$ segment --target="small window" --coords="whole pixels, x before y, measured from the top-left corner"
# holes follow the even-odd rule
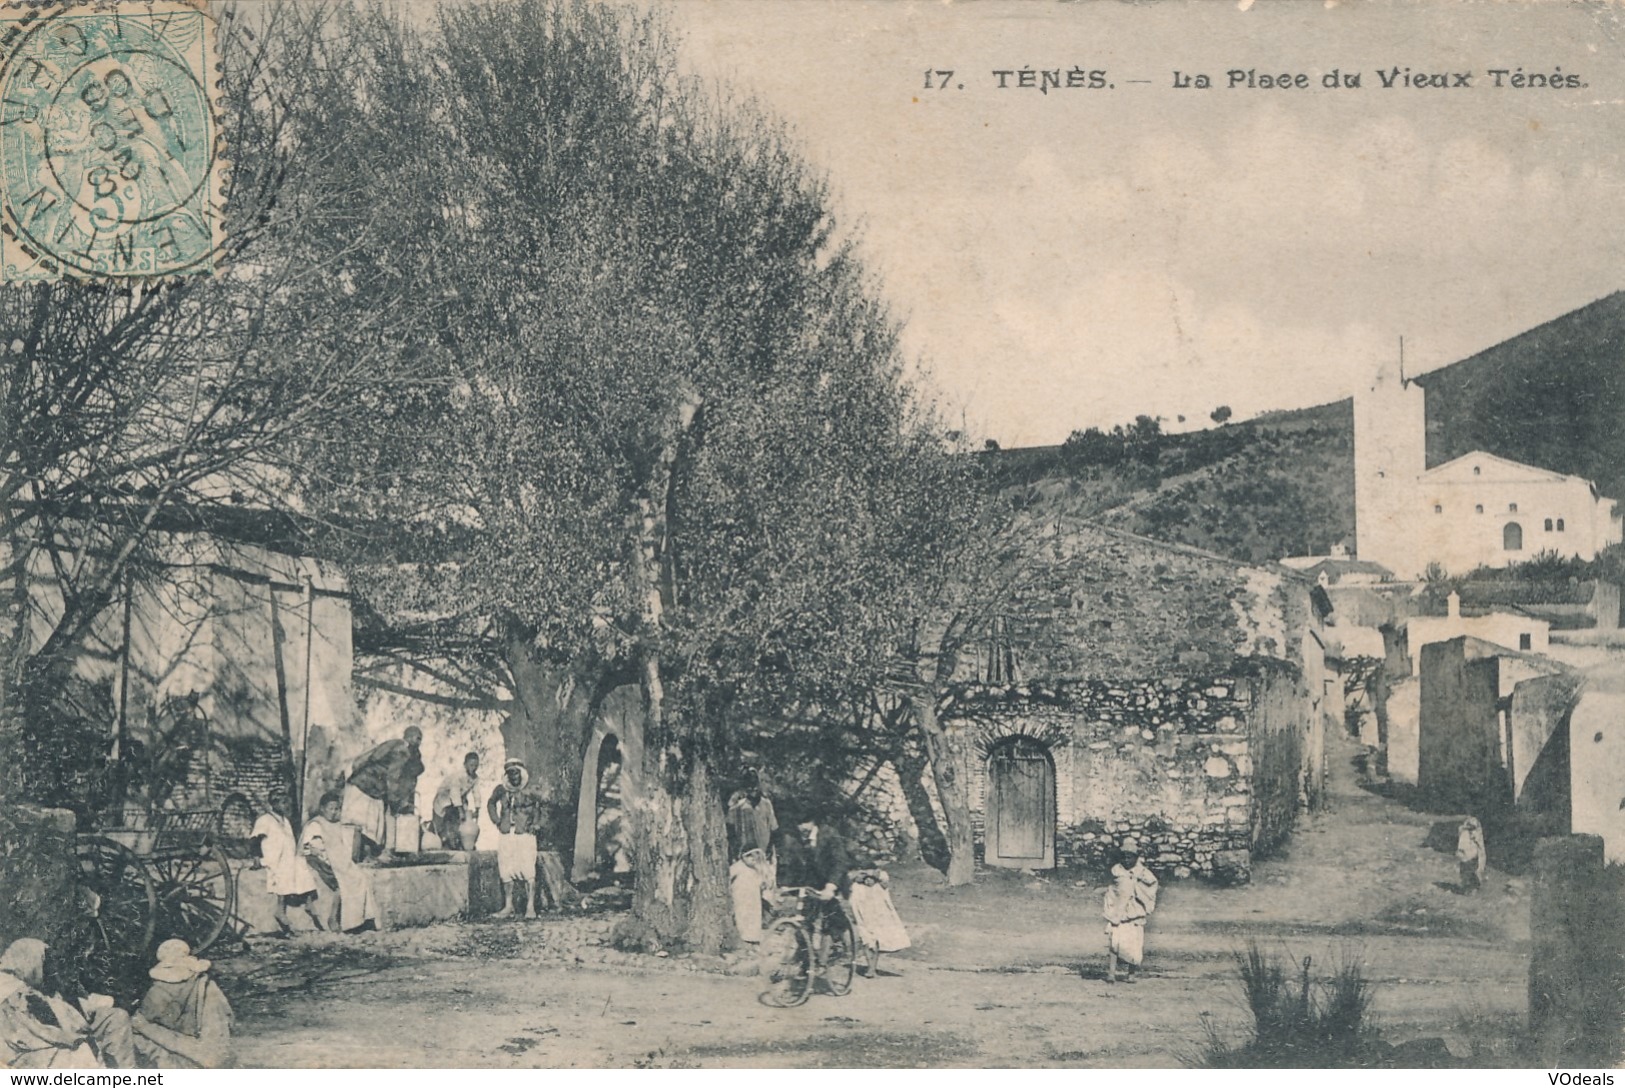
[[[1553,531],[1553,520],[1549,518],[1544,520],[1544,531],[1550,532]]]
[[[1529,633],[1520,633],[1519,638],[1519,649],[1527,651],[1532,649],[1532,635]]]
[[[1442,514],[1442,509],[1443,509],[1441,504],[1434,504],[1434,510],[1435,514]]]
[[[1377,473],[1378,478],[1386,478],[1386,472],[1382,470],[1378,470]]]
[[[1556,531],[1561,532],[1565,531],[1565,526],[1564,519],[1559,518],[1556,522]]]
[[[1484,506],[1481,504],[1475,504],[1475,513],[1481,514],[1484,513]]]
[[[1508,511],[1514,513],[1518,513],[1518,504],[1515,502],[1508,504]]]
[[[1481,468],[1476,465],[1473,468],[1473,475],[1477,476],[1481,475]]]

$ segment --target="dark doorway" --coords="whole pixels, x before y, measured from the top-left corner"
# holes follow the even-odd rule
[[[625,826],[621,790],[622,757],[617,738],[613,734],[605,736],[599,748],[597,765],[596,848],[595,868],[605,877],[630,871],[630,859],[625,840]]]
[[[1523,547],[1523,533],[1520,525],[1515,522],[1508,522],[1503,529],[1503,546],[1505,551],[1521,551]]]

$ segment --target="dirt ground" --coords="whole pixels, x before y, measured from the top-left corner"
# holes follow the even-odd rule
[[[974,886],[952,889],[924,866],[893,869],[893,892],[916,947],[883,959],[881,978],[857,981],[849,997],[815,996],[798,1009],[776,1009],[758,1003],[759,981],[714,960],[604,956],[594,941],[611,919],[459,923],[403,932],[265,942],[216,966],[237,1013],[238,1058],[243,1066],[659,1067],[948,1066],[1178,1066],[1200,1054],[1209,1024],[1223,1037],[1241,1039],[1246,1019],[1232,957],[1252,940],[1329,974],[1342,959],[1358,958],[1375,981],[1375,1013],[1389,1042],[1441,1036],[1458,1057],[1481,1051],[1521,1023],[1525,1003],[1529,908],[1525,883],[1492,869],[1485,890],[1467,897],[1454,891],[1453,821],[1412,811],[1357,786],[1347,741],[1333,750],[1329,807],[1300,826],[1286,852],[1257,866],[1251,886],[1222,890],[1191,882],[1167,882],[1149,934],[1146,978],[1110,987],[1101,979],[1101,883],[1065,875],[983,871]]]

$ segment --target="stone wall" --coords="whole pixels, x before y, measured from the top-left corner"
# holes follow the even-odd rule
[[[1011,737],[1029,737],[1045,746],[1055,764],[1056,864],[1101,868],[1109,866],[1125,839],[1136,838],[1146,859],[1159,872],[1178,877],[1198,875],[1232,883],[1248,880],[1254,855],[1275,845],[1292,828],[1302,789],[1306,697],[1296,668],[1277,662],[1251,662],[1223,676],[1180,676],[1122,682],[1078,681],[1056,685],[964,686],[943,718],[962,738],[978,844],[984,842],[988,797],[988,756]]]
[[[1024,567],[1002,608],[1002,641],[1013,652],[1018,678],[1045,681],[1226,673],[1239,659],[1267,657],[1290,661],[1302,667],[1303,634],[1312,622],[1308,580],[1284,568],[1252,566],[1198,550],[1138,537],[1064,517],[1033,531],[1024,544]],[[974,679],[975,656],[962,659],[959,679]]]
[[[1578,834],[1541,839],[1536,847],[1530,899],[1532,941],[1528,986],[1529,1029],[1539,1062],[1555,1069],[1570,1065],[1611,1068],[1619,1063],[1625,1026],[1625,954],[1621,948],[1625,919],[1621,908],[1622,870],[1604,865],[1604,843],[1595,835]]]
[[[1603,840],[1607,863],[1617,866],[1625,862],[1625,810],[1619,803],[1625,795],[1625,693],[1594,689],[1583,692],[1569,719],[1569,753],[1571,829],[1575,834],[1595,835]]]
[[[1421,675],[1417,786],[1424,796],[1443,811],[1480,812],[1510,802],[1511,797],[1500,755],[1499,678],[1496,658],[1469,658],[1465,638],[1423,646],[1420,655]]]

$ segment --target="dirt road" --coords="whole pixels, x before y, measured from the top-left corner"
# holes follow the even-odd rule
[[[1391,1042],[1439,1035],[1462,1057],[1521,1020],[1525,998],[1529,908],[1524,884],[1492,869],[1486,889],[1473,897],[1455,894],[1453,856],[1426,845],[1437,821],[1355,786],[1348,747],[1335,749],[1329,808],[1303,824],[1284,855],[1260,864],[1249,887],[1222,890],[1188,882],[1166,884],[1149,938],[1148,976],[1134,985],[1107,986],[1100,978],[1100,883],[984,871],[975,886],[950,890],[925,867],[894,870],[894,894],[917,946],[884,961],[882,978],[858,981],[849,997],[815,996],[800,1009],[780,1010],[758,1004],[756,978],[718,973],[716,961],[638,957],[639,965],[576,961],[573,946],[599,922],[463,923],[415,931],[265,944],[218,967],[238,1013],[239,1060],[247,1066],[787,1066],[1178,1065],[1197,1056],[1205,1040],[1204,1017],[1223,1035],[1239,1037],[1246,1021],[1231,957],[1250,940],[1331,973],[1340,957],[1358,957],[1377,983],[1374,1008]]]

